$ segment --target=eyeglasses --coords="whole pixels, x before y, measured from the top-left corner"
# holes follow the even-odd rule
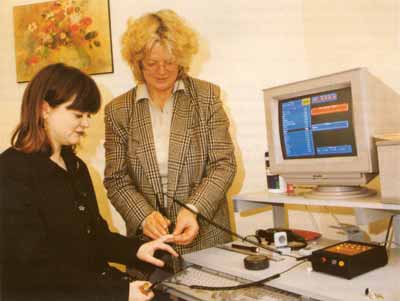
[[[162,68],[166,71],[171,72],[177,70],[178,66],[178,64],[174,61],[148,61],[144,60],[143,59],[142,64],[143,69],[144,69],[151,72],[156,72],[162,70],[161,68]]]

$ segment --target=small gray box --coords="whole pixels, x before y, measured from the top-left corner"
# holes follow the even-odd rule
[[[382,202],[385,203],[400,204],[400,140],[389,140],[377,142],[379,169],[381,190]]]

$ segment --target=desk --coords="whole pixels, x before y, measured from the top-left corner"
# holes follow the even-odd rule
[[[400,283],[399,279],[400,263],[400,248],[391,250],[388,265],[369,272],[349,280],[309,270],[311,263],[307,262],[282,275],[282,276],[267,283],[268,286],[301,295],[304,300],[343,301],[366,301],[365,291],[366,287],[373,292],[384,297],[383,301],[400,301]],[[312,206],[325,206],[346,207],[358,209],[375,214],[383,211],[400,212],[400,204],[384,204],[380,202],[380,195],[363,199],[341,200],[319,200],[304,198],[301,192],[289,196],[285,194],[273,194],[265,192],[256,193],[242,194],[234,197],[234,210],[238,212],[249,209],[271,205],[273,209],[274,227],[285,226],[285,204],[300,204]],[[259,280],[283,271],[299,262],[294,259],[290,258],[278,262],[270,261],[270,266],[267,270],[259,271],[249,271],[244,268],[243,261],[244,255],[231,252],[218,248],[208,249],[184,255],[185,261],[217,271],[222,271],[228,274],[253,281]],[[400,231],[399,214],[393,227],[397,230],[397,236]]]
[[[382,217],[387,217],[391,214],[399,214],[400,212],[400,204],[389,204],[380,202],[380,194],[365,198],[342,200],[320,199],[310,199],[303,196],[304,190],[296,190],[296,194],[288,195],[285,193],[279,194],[275,193],[261,192],[250,193],[237,195],[233,197],[234,205],[234,211],[239,212],[250,209],[264,207],[267,205],[272,205],[274,227],[287,227],[285,220],[285,204],[296,204],[312,206],[326,206],[354,208],[355,212],[360,224],[366,224]],[[394,218],[393,229],[395,229],[395,241],[400,244],[400,216],[398,215]]]
[[[278,278],[269,282],[268,285],[279,289],[303,295],[305,300],[312,297],[312,300],[335,301],[348,301],[367,300],[364,294],[366,288],[384,297],[383,301],[400,301],[400,284],[399,280],[400,262],[400,249],[396,249],[391,252],[389,260],[389,264],[384,267],[377,269],[349,280],[313,271],[309,271],[310,263],[306,263],[299,266]],[[234,253],[217,248],[212,248],[185,255],[185,259],[189,262],[215,270],[219,270],[232,275],[248,279],[254,281],[264,278],[293,266],[296,262],[293,258],[288,258],[283,261],[277,262],[270,262],[270,268],[262,271],[250,271],[243,268],[243,259],[245,255]]]

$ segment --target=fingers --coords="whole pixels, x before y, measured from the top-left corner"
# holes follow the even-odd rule
[[[151,293],[151,284],[152,286],[151,282],[145,281],[134,281],[137,282],[137,285],[139,289],[142,294],[147,295],[150,291]]]
[[[182,222],[180,222],[178,221],[175,228],[173,232],[174,237],[175,237],[183,233],[186,226],[187,226],[186,223]]]
[[[162,239],[165,239],[163,238],[158,239],[158,240],[148,243],[149,245],[149,249],[146,254],[142,255],[142,260],[159,267],[163,267],[164,266],[164,262],[163,261],[159,259],[154,257],[153,255],[156,250],[162,250],[167,252],[176,257],[178,257],[179,256],[177,252],[170,246],[162,242]]]
[[[187,245],[191,243],[196,237],[198,233],[199,232],[195,229],[187,228],[182,234],[175,236],[175,243],[178,244],[183,245]]]
[[[171,246],[164,243],[163,243],[159,245],[158,244],[157,249],[166,251],[167,252],[176,257],[179,256],[178,254]]]
[[[163,267],[165,263],[161,260],[156,258],[155,257],[148,254],[144,257],[144,261],[145,261],[149,263],[158,267]]]
[[[186,245],[191,243],[196,237],[199,231],[199,227],[196,220],[193,222],[185,225],[184,224],[183,231],[178,234],[174,236],[174,242],[177,244]]]
[[[197,235],[199,230],[199,226],[195,215],[189,211],[183,208],[178,214],[176,227],[173,233],[175,237],[174,238],[174,243],[184,245],[190,244],[194,240]]]
[[[174,235],[179,235],[183,233],[186,227],[187,227],[192,224],[197,224],[197,220],[195,215],[188,210],[184,208],[182,208],[179,212],[177,217],[177,221],[176,226],[173,232]]]
[[[154,240],[157,239],[163,235],[157,231],[155,231],[151,228],[144,228],[143,230],[143,234],[148,237]]]
[[[160,267],[164,266],[164,262],[161,260],[154,257],[154,254],[156,250],[163,250],[169,253],[174,256],[178,256],[177,252],[170,246],[163,241],[168,241],[166,240],[170,239],[174,237],[171,235],[167,235],[165,236],[159,238],[159,239],[148,242],[140,246],[140,247],[137,252],[136,256],[141,260]]]
[[[174,235],[172,234],[167,234],[169,235],[165,235],[158,239],[161,239],[161,242],[165,243],[174,242]]]
[[[151,283],[146,281],[135,281],[130,283],[129,288],[129,293],[128,300],[131,301],[146,301],[150,300],[154,297],[154,293],[150,290],[146,290],[151,286]]]
[[[146,217],[143,228],[143,234],[153,239],[157,239],[162,236],[168,234],[168,226],[169,226],[171,222],[165,217],[157,211],[153,211],[150,215]]]
[[[198,234],[199,230],[199,224],[198,226],[196,215],[183,207],[179,212],[177,218],[177,223],[172,236],[168,236],[168,227],[172,222],[166,218],[160,213],[157,211],[152,212],[145,220],[143,228],[143,233],[147,236],[154,240],[163,239],[159,242],[173,242],[177,244],[184,245],[190,244],[194,240]],[[169,250],[165,250],[172,254]]]
[[[165,235],[157,239],[160,242],[165,243],[163,242],[168,242],[173,239],[173,234],[168,234],[166,235]]]

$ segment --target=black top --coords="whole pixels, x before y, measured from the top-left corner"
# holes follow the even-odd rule
[[[11,148],[0,155],[0,218],[1,223],[0,242],[1,286],[2,294],[0,299],[5,301],[26,300],[128,300],[128,287],[129,283],[124,274],[110,267],[107,262],[115,262],[132,265],[144,269],[150,269],[149,265],[139,261],[135,256],[140,243],[138,239],[129,238],[110,232],[106,223],[99,214],[96,198],[88,170],[84,162],[77,157],[70,151],[63,151],[62,155],[67,165],[67,172],[50,160],[48,155],[40,153],[27,154]]]

